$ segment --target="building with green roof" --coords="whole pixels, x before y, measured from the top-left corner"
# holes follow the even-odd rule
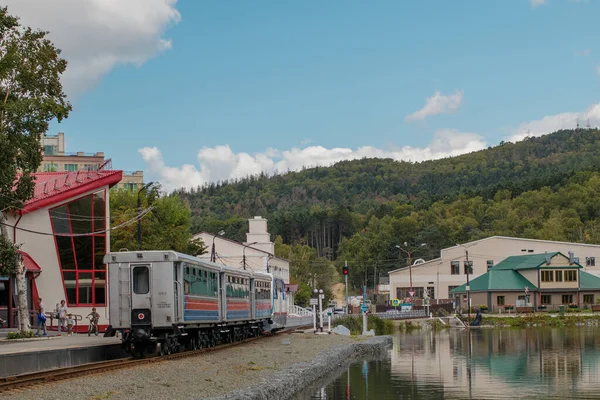
[[[475,307],[486,305],[490,310],[497,311],[505,309],[511,306],[530,306],[536,310],[544,308],[553,309],[561,305],[575,304],[581,307],[593,304],[600,294],[600,277],[584,272],[582,266],[574,260],[572,254],[568,257],[559,252],[541,254],[532,254],[508,257],[490,269],[484,274],[472,280],[468,286],[464,284],[454,289],[450,293],[459,299],[461,306],[467,307],[467,293],[470,292],[471,306]]]

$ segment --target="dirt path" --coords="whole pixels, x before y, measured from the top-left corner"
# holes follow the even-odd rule
[[[332,286],[332,291],[333,295],[338,307],[341,307],[345,305],[345,285],[342,283],[337,283]]]

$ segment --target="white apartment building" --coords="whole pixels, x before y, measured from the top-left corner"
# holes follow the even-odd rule
[[[416,298],[422,298],[426,289],[432,299],[448,299],[450,290],[466,283],[465,262],[468,253],[468,259],[472,266],[472,271],[469,275],[470,280],[485,274],[487,270],[509,256],[536,254],[548,252],[560,252],[567,256],[572,251],[575,257],[575,261],[581,264],[586,272],[600,276],[600,245],[574,243],[498,236],[483,239],[447,248],[441,250],[440,257],[429,261],[418,260],[410,267],[404,267],[389,272],[390,280],[390,297],[399,299],[410,297],[408,293],[412,286]]]
[[[193,239],[202,239],[204,243],[208,248],[208,252],[198,257],[210,260],[213,256],[212,249],[214,243],[214,259],[216,263],[223,264],[231,267],[240,268],[245,268],[251,271],[267,271],[273,274],[275,277],[283,280],[285,284],[290,284],[289,271],[289,263],[287,260],[274,256],[274,244],[271,239],[267,229],[267,224],[268,220],[259,216],[249,219],[249,230],[246,236],[246,242],[241,243],[221,236],[217,233],[201,232],[193,236]]]

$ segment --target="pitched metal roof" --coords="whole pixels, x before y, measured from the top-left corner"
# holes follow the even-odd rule
[[[550,252],[546,254],[535,254],[514,256],[510,256],[505,259],[492,268],[494,270],[517,270],[536,269],[542,267],[546,262],[546,255],[551,259],[557,255],[560,255],[567,259],[569,258],[558,252]],[[577,263],[573,263],[575,264],[568,266],[572,268],[583,268]]]
[[[473,292],[486,291],[517,290],[524,291],[526,287],[533,291],[537,291],[537,287],[515,270],[502,269],[498,270],[494,267],[484,274],[470,281],[470,291]],[[466,292],[466,282],[465,284],[451,291],[450,293],[462,293]]]
[[[98,170],[94,171],[89,171],[33,173],[35,180],[35,185],[33,197],[26,202],[23,208],[16,212],[23,214],[37,210],[37,209],[61,202],[86,192],[106,185],[112,186],[119,182],[122,178],[122,171],[118,170]]]
[[[583,290],[600,290],[600,277],[597,276],[580,270],[580,289]]]

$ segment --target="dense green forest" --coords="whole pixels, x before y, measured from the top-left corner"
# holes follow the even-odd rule
[[[349,262],[353,286],[359,286],[367,274],[368,283],[372,286],[375,269],[384,273],[407,262],[406,255],[395,246],[405,242],[415,249],[412,259],[438,257],[440,248],[492,235],[501,235],[595,243],[600,242],[600,156],[600,131],[596,129],[562,130],[552,134],[515,143],[503,143],[485,150],[456,157],[418,163],[400,162],[387,159],[369,159],[341,162],[329,167],[317,167],[270,177],[261,175],[235,181],[214,183],[188,191],[181,190],[175,193],[189,202],[193,215],[193,230],[217,231],[223,228],[229,238],[244,241],[248,216],[261,215],[269,219],[269,230],[286,244],[311,246],[316,252],[315,257],[335,262],[338,268],[345,259]]]

